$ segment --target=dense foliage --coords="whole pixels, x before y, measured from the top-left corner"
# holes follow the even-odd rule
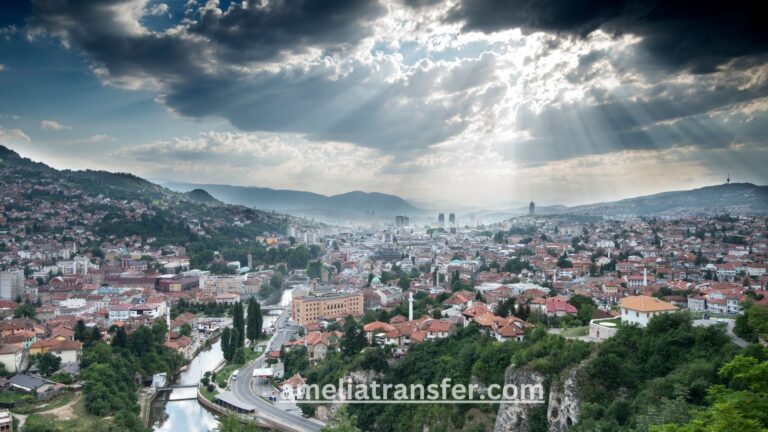
[[[139,408],[137,404],[137,380],[142,381],[156,373],[165,372],[170,377],[175,375],[183,364],[184,360],[180,354],[165,347],[167,327],[163,321],[158,319],[152,327],[142,326],[131,333],[126,335],[122,329],[117,329],[111,345],[101,341],[97,341],[83,351],[81,363],[85,407],[88,413],[98,416],[114,415],[115,430],[124,431],[145,430],[138,416]],[[119,331],[122,337],[116,337]]]
[[[757,390],[745,377],[764,380],[766,350],[754,344],[742,352],[756,361],[742,361],[736,366],[723,368],[739,351],[720,327],[694,327],[688,314],[678,313],[655,317],[646,328],[620,326],[616,336],[597,345],[548,334],[543,327],[529,331],[524,342],[499,342],[481,335],[474,325],[459,330],[454,336],[413,345],[403,359],[392,361],[390,351],[384,347],[368,347],[356,353],[351,348],[328,353],[325,360],[313,366],[307,363],[303,349],[285,355],[286,368],[291,374],[299,372],[311,383],[323,384],[334,383],[351,371],[364,370],[378,373],[380,383],[438,383],[446,377],[457,383],[469,383],[471,379],[487,384],[503,382],[505,369],[509,366],[541,373],[549,383],[562,379],[572,367],[579,365],[577,376],[582,407],[581,421],[573,427],[577,431],[647,431],[661,423],[678,423],[684,426],[665,426],[664,432],[695,432],[737,430],[725,428],[707,429],[701,426],[731,404],[751,402],[754,409],[741,405],[737,414],[747,425],[765,425],[764,400],[751,401]],[[357,404],[348,406],[349,416],[361,430],[404,431],[420,429],[422,424],[430,424],[433,430],[491,430],[496,407],[485,405],[375,405]],[[538,406],[529,411],[530,431],[547,431],[546,406]],[[342,348],[359,334],[350,327],[345,328]],[[589,311],[592,303],[576,299],[575,304]],[[478,424],[478,418],[491,419],[490,424]]]
[[[691,421],[681,425],[667,424],[650,428],[654,432],[713,432],[748,431],[761,432],[768,430],[768,361],[766,361],[766,350],[758,351],[757,357],[749,355],[739,355],[720,369],[717,376],[722,383],[709,388],[707,394],[707,400],[711,405],[706,409],[693,412]]]
[[[651,320],[647,328],[631,326],[622,326],[614,337],[601,343],[597,354],[584,370],[579,382],[584,404],[583,416],[577,430],[586,431],[602,430],[607,431],[629,430],[646,431],[654,423],[686,421],[689,410],[706,405],[707,388],[717,382],[717,369],[731,359],[737,350],[720,327],[694,327],[688,314],[678,313],[661,315]]]

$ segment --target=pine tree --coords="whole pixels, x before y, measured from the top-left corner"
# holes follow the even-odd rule
[[[83,320],[78,320],[75,326],[74,331],[74,340],[83,342],[84,340],[85,333],[86,329],[86,326]]]
[[[234,306],[233,313],[233,330],[237,330],[237,337],[233,339],[235,342],[235,348],[244,346],[245,334],[244,309],[241,302],[237,302]]]
[[[240,339],[240,335],[238,330],[236,328],[232,328],[230,333],[229,354],[228,352],[229,361],[232,361],[238,348],[239,348],[237,344]]]
[[[253,298],[251,298],[248,303],[247,316],[247,338],[253,342],[257,341],[260,337],[262,331],[263,319],[259,303]]]
[[[230,346],[232,338],[231,337],[231,327],[225,327],[222,332],[221,337],[221,348],[223,356],[226,361],[231,361],[231,353]]]

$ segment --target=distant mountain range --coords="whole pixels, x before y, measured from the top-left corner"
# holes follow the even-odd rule
[[[326,218],[357,218],[362,216],[379,215],[383,216],[404,215],[410,216],[423,214],[424,210],[414,206],[400,197],[376,192],[371,193],[356,191],[330,196],[310,192],[254,187],[208,184],[196,184],[168,181],[160,181],[165,187],[180,192],[188,192],[201,189],[207,192],[215,199],[231,204],[237,204],[260,209],[283,211],[306,216],[318,216]]]
[[[536,215],[556,215],[563,214],[597,216],[619,218],[629,216],[662,216],[666,217],[687,216],[710,216],[722,214],[768,215],[768,186],[760,186],[749,183],[732,183],[705,187],[686,191],[674,191],[645,196],[623,199],[623,200],[567,207],[562,205],[536,206]],[[461,219],[469,218],[486,223],[493,223],[528,214],[528,205],[504,210],[478,210],[461,214]]]
[[[339,195],[327,196],[311,192],[225,185],[160,182],[166,187],[181,192],[187,192],[204,189],[213,199],[232,204],[238,204],[256,208],[283,211],[296,215],[330,220],[353,219],[374,215],[388,217],[393,215],[428,216],[432,211],[420,208],[397,196],[380,193],[351,192]],[[768,214],[768,186],[759,186],[749,183],[731,183],[684,191],[675,191],[614,201],[568,207],[560,205],[536,207],[536,213],[541,215],[570,214],[612,217],[637,216],[681,216],[729,214]],[[526,206],[507,210],[480,210],[473,212],[464,212],[461,216],[485,222],[499,221],[526,214],[529,210]]]
[[[34,177],[44,174],[72,184],[83,190],[106,195],[116,199],[159,199],[174,202],[180,200],[212,206],[225,206],[227,212],[232,211],[225,204],[232,204],[264,210],[271,210],[332,221],[368,219],[379,216],[387,218],[396,215],[436,217],[435,211],[420,208],[395,195],[355,191],[343,194],[330,196],[309,192],[255,187],[159,181],[164,187],[130,174],[88,170],[82,171],[56,170],[44,164],[20,157],[16,152],[0,145],[0,163],[11,163],[17,175]],[[749,183],[730,183],[684,191],[675,191],[614,201],[569,207],[556,205],[536,207],[536,213],[541,215],[570,214],[612,217],[635,216],[684,216],[728,214],[768,215],[768,186],[760,186]],[[459,212],[461,224],[468,223],[463,219],[469,217],[487,223],[527,214],[527,206],[505,210],[480,210],[473,212]],[[259,213],[259,219],[265,222],[265,230],[287,222],[284,216]]]
[[[684,191],[674,191],[608,202],[562,208],[556,208],[537,209],[537,213],[548,214],[567,213],[610,217],[633,216],[683,216],[729,214],[740,214],[763,215],[768,214],[768,186],[760,186],[749,183],[730,183]]]
[[[3,175],[2,180],[46,185],[55,184],[67,190],[55,193],[38,191],[31,188],[25,195],[30,200],[65,201],[82,206],[84,212],[106,212],[106,216],[91,227],[97,232],[109,232],[120,237],[124,235],[153,235],[164,242],[176,244],[191,244],[197,241],[211,241],[218,244],[217,248],[267,233],[282,233],[295,218],[282,214],[255,210],[249,207],[226,204],[217,200],[201,188],[185,193],[179,193],[129,173],[117,173],[89,170],[59,170],[21,156],[7,147],[0,145],[0,169]],[[150,209],[156,216],[136,220],[126,216],[117,203],[138,202]],[[98,203],[79,201],[83,196],[102,197],[107,201]],[[189,225],[196,225],[210,237],[201,237],[190,231]],[[250,222],[234,229],[232,223],[246,220]],[[0,187],[0,199],[5,191]]]
[[[213,197],[206,191],[202,189],[194,189],[190,191],[183,194],[192,201],[203,204],[216,206],[218,205],[222,205],[223,203]]]

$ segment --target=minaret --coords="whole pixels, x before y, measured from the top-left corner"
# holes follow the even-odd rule
[[[170,342],[171,322],[171,307],[170,302],[166,304],[167,310],[166,314],[167,334],[167,342]]]
[[[647,269],[648,268],[644,267],[643,272],[643,286],[646,287],[647,285]]]
[[[411,321],[413,320],[413,296],[412,291],[409,291],[409,300],[408,298],[409,305],[408,314],[409,312],[408,320]]]

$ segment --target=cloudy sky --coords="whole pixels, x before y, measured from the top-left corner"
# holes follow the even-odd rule
[[[5,0],[0,15],[0,142],[28,156],[59,168],[89,168],[131,172],[148,178],[299,189],[329,194],[358,190],[393,193],[420,202],[446,202],[489,207],[533,199],[541,203],[582,203],[722,183],[728,172],[734,180],[768,184],[768,17],[756,1],[546,0],[266,0],[260,2],[128,0]]]

